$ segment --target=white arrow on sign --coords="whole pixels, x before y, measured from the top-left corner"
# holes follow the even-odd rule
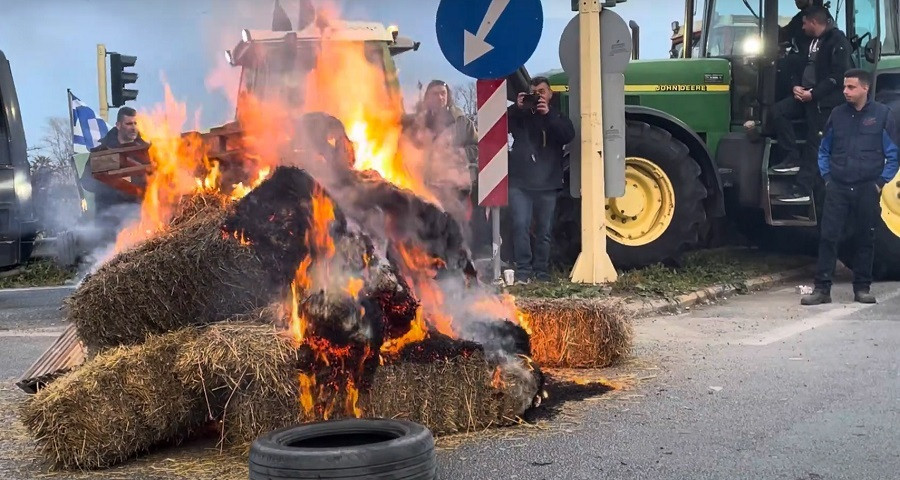
[[[492,0],[485,16],[476,34],[473,34],[467,30],[464,31],[464,65],[468,65],[493,50],[493,46],[486,42],[486,38],[511,0]]]

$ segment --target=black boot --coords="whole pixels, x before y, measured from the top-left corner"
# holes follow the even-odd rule
[[[802,297],[801,302],[802,305],[815,305],[831,303],[832,301],[830,293],[823,290],[816,289],[812,294]]]
[[[859,303],[870,304],[876,304],[876,297],[867,290],[859,290],[854,292],[854,300]]]

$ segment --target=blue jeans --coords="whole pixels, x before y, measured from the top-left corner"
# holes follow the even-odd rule
[[[557,190],[534,191],[510,187],[508,192],[509,206],[513,222],[513,238],[514,256],[516,267],[516,278],[528,279],[534,276],[545,278],[549,277],[549,261],[551,236],[557,198]],[[532,249],[531,236],[532,225],[535,242]]]

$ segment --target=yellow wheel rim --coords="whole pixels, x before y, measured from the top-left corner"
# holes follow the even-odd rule
[[[892,181],[887,183],[882,191],[881,204],[882,219],[894,235],[900,236],[900,173]]]
[[[608,198],[606,207],[607,233],[609,237],[618,243],[629,246],[641,246],[652,242],[659,238],[670,226],[674,214],[675,196],[672,182],[662,169],[649,160],[641,157],[626,157],[625,194],[621,198]]]

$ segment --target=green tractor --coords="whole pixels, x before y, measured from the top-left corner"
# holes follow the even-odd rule
[[[792,183],[792,174],[770,173],[769,165],[775,163],[775,141],[768,113],[779,98],[776,79],[778,59],[788,51],[778,43],[778,32],[798,11],[794,0],[706,0],[701,23],[698,49],[693,48],[694,35],[683,35],[680,58],[632,61],[625,72],[626,154],[626,195],[606,201],[610,257],[618,268],[629,268],[676,260],[685,250],[701,247],[717,219],[728,219],[753,241],[766,247],[814,253],[822,196],[803,203],[785,203],[777,199]],[[874,98],[891,106],[900,121],[900,29],[898,23],[899,0],[839,0],[836,8],[830,9],[837,25],[853,43],[853,65],[875,73]],[[883,220],[877,229],[875,272],[876,279],[900,278],[900,176],[885,186],[881,202]],[[558,211],[562,212],[556,229],[560,244],[557,259],[571,261],[581,248],[576,237],[580,235],[580,203],[566,194]],[[568,78],[564,72],[549,76],[563,106],[567,104]],[[693,15],[688,16],[682,31],[693,32]],[[686,12],[694,12],[694,0],[687,0]],[[805,129],[801,121],[795,127]]]

